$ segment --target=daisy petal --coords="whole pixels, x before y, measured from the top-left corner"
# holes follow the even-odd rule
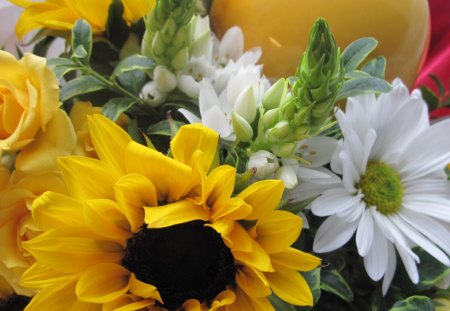
[[[360,196],[355,196],[350,193],[344,188],[332,188],[334,189],[327,190],[320,196],[312,202],[311,206],[311,210],[315,215],[323,217],[324,216],[328,216],[344,210],[352,206],[360,200]]]
[[[359,255],[363,257],[367,255],[367,254],[371,248],[374,237],[374,225],[372,217],[370,212],[363,212],[362,216],[359,223],[356,235],[356,243],[358,250]]]
[[[405,195],[403,205],[408,210],[423,214],[434,217],[446,222],[450,222],[450,199],[442,198],[430,195],[422,195],[409,194]]]
[[[387,292],[389,288],[395,273],[397,262],[397,258],[393,244],[390,242],[387,243],[388,249],[387,255],[388,259],[388,263],[386,271],[384,277],[382,285],[382,292],[384,296]]]
[[[364,258],[364,265],[367,272],[369,276],[372,280],[377,281],[382,278],[386,271],[388,263],[388,258],[386,254],[388,250],[388,241],[379,230],[377,226],[374,226],[374,233],[375,237],[369,250],[367,254]],[[364,214],[369,214],[368,212]]]
[[[359,222],[360,221],[348,222],[334,215],[332,215],[325,220],[319,228],[315,236],[313,248],[314,252],[320,253],[329,252],[334,250],[344,245],[350,240],[354,233]]]

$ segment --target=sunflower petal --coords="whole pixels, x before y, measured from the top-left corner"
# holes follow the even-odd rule
[[[132,273],[130,279],[130,292],[140,297],[147,298],[152,298],[162,303],[162,300],[160,294],[155,286],[139,281],[136,277],[134,273]]]
[[[101,198],[113,199],[113,186],[116,178],[111,175],[110,168],[102,162],[98,161],[98,160],[85,157],[73,156],[58,158],[58,165],[65,179],[70,196],[79,199],[83,200]]]
[[[240,198],[229,198],[220,201],[215,204],[212,209],[211,218],[214,222],[215,221],[220,218],[226,217],[226,218],[234,220],[238,220],[245,219],[252,211],[252,207]]]
[[[47,192],[34,200],[33,204],[32,213],[33,218],[37,226],[43,231],[47,231],[57,227],[84,223],[83,206],[82,202],[65,195],[54,192]]]
[[[87,117],[92,140],[94,146],[97,154],[102,161],[108,164],[115,175],[118,176],[122,175],[125,170],[125,150],[129,142],[131,142],[131,138],[122,128],[112,121],[100,114],[95,114]]]
[[[156,151],[134,142],[132,142],[127,146],[126,155],[126,170],[130,173],[139,173],[145,176],[151,181],[152,181],[156,189],[159,201],[165,200],[169,202],[175,201],[188,192],[191,184],[191,176],[192,170],[189,166],[170,158]]]
[[[240,268],[236,276],[236,281],[239,287],[248,295],[254,297],[266,297],[271,294],[270,286],[268,281],[262,272],[256,269],[254,269],[248,266],[244,266],[241,270]]]
[[[193,166],[192,162],[194,153],[199,150],[204,153],[203,163],[203,167],[206,172],[208,172],[216,152],[219,139],[218,133],[198,123],[196,124],[191,124],[182,126],[171,142],[171,149],[174,159],[190,166]]]
[[[64,273],[79,273],[96,264],[104,262],[120,262],[123,256],[123,250],[118,243],[110,241],[102,240],[86,227],[59,227],[46,232],[28,241],[22,243],[23,247],[35,257],[38,261],[43,263],[51,269]]]
[[[60,284],[72,279],[76,278],[78,276],[71,274],[67,274],[51,269],[44,265],[36,261],[31,267],[26,270],[22,276],[21,280],[23,284],[27,287],[34,288],[43,288],[53,284],[59,283]]]
[[[148,224],[148,228],[161,228],[170,226],[195,220],[201,220],[205,221],[209,220],[209,215],[208,211],[201,206],[195,205],[192,201],[188,200],[184,200],[165,205],[154,207],[145,207],[145,223]]]
[[[247,188],[242,191],[237,197],[241,198],[253,208],[252,212],[246,219],[250,220],[254,220],[262,217],[269,212],[275,209],[280,202],[284,189],[284,183],[280,180],[265,180],[254,183]]]
[[[256,239],[260,245],[264,248],[266,252],[270,254],[279,252],[284,250],[295,242],[300,234],[302,223],[302,218],[289,212],[277,210],[270,213],[265,217],[259,220],[254,228],[256,231]]]
[[[272,263],[278,265],[288,268],[300,271],[309,271],[317,267],[321,263],[321,259],[312,255],[293,248],[289,248],[283,251],[270,255]]]
[[[236,169],[227,165],[223,165],[218,167],[211,171],[207,178],[206,183],[206,187],[207,187],[205,195],[207,199],[206,205],[210,207],[214,205],[217,202],[228,198],[232,195],[234,188],[236,176]]]
[[[217,295],[211,303],[211,307],[208,311],[222,310],[221,306],[222,307],[228,306],[232,304],[233,304],[236,299],[236,296],[234,292],[230,290],[224,290]]]
[[[234,257],[245,264],[265,272],[269,272],[274,271],[269,256],[261,246],[256,242],[252,240],[252,250],[249,252],[240,252],[232,250]]]
[[[103,263],[91,267],[82,273],[79,278],[76,287],[76,293],[79,299],[83,301],[97,303],[103,303],[114,300],[127,292],[130,286],[129,287],[130,272],[125,268],[117,264],[107,263]]]
[[[292,304],[302,306],[313,306],[313,297],[310,289],[308,284],[303,276],[291,269],[285,268],[277,265],[275,271],[271,273],[265,273],[271,287],[275,294],[285,301]]]
[[[127,218],[131,226],[131,231],[135,232],[139,231],[144,222],[144,206],[157,206],[157,201],[156,190],[153,184],[149,179],[142,175],[136,174],[127,174],[118,180],[114,187],[116,199],[120,207]]]

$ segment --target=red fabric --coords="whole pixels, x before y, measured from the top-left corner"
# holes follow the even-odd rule
[[[431,37],[429,51],[424,65],[417,79],[415,86],[424,85],[428,87],[438,94],[438,90],[434,82],[429,77],[429,73],[439,77],[446,89],[447,96],[450,95],[450,0],[429,0],[431,20]],[[431,117],[440,117],[450,115],[450,109],[444,108],[430,114]]]

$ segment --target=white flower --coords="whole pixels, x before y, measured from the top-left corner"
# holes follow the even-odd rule
[[[426,104],[417,90],[410,95],[401,81],[395,80],[392,92],[378,96],[369,95],[348,99],[346,112],[338,111],[336,116],[344,136],[334,154],[331,163],[332,170],[342,176],[342,182],[324,191],[311,205],[312,212],[318,216],[329,216],[318,229],[314,242],[314,252],[327,252],[332,251],[346,244],[356,232],[356,243],[359,255],[364,257],[364,266],[369,276],[374,280],[379,280],[384,277],[382,287],[383,293],[387,292],[396,268],[396,252],[398,253],[411,280],[416,284],[419,279],[417,264],[420,258],[410,249],[415,246],[419,246],[445,265],[450,265],[450,232],[447,226],[450,221],[450,185],[444,172],[445,165],[450,162],[450,141],[447,134],[450,130],[450,122],[446,121],[429,126]]]
[[[209,60],[205,57],[198,57],[192,56],[189,60],[185,68],[177,73],[177,78],[178,88],[191,98],[198,98],[200,90],[200,83],[205,79],[209,80],[209,79],[212,74],[214,69]]]
[[[264,150],[259,150],[250,156],[249,160],[247,163],[247,170],[253,169],[257,169],[256,170],[254,177],[259,180],[269,178],[273,175],[278,168],[279,168],[278,159],[274,154],[268,151]]]

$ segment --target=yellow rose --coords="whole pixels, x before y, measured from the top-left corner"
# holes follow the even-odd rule
[[[108,17],[108,9],[113,0],[47,0],[43,1],[31,0],[8,0],[11,2],[25,9],[18,21],[16,27],[16,32],[19,38],[23,38],[25,34],[33,30],[44,28],[53,30],[66,31],[71,29],[77,19],[83,18],[91,25],[93,32],[97,33],[105,31],[106,22]],[[126,22],[130,24],[138,20],[148,13],[154,7],[154,0],[122,0],[124,11],[123,17]]]
[[[45,130],[46,125],[53,117],[58,110],[60,104],[59,97],[58,83],[55,75],[51,69],[46,66],[46,59],[30,54],[26,53],[22,59],[18,60],[11,54],[0,50],[0,151],[15,151],[20,150],[33,141],[40,129]]]

